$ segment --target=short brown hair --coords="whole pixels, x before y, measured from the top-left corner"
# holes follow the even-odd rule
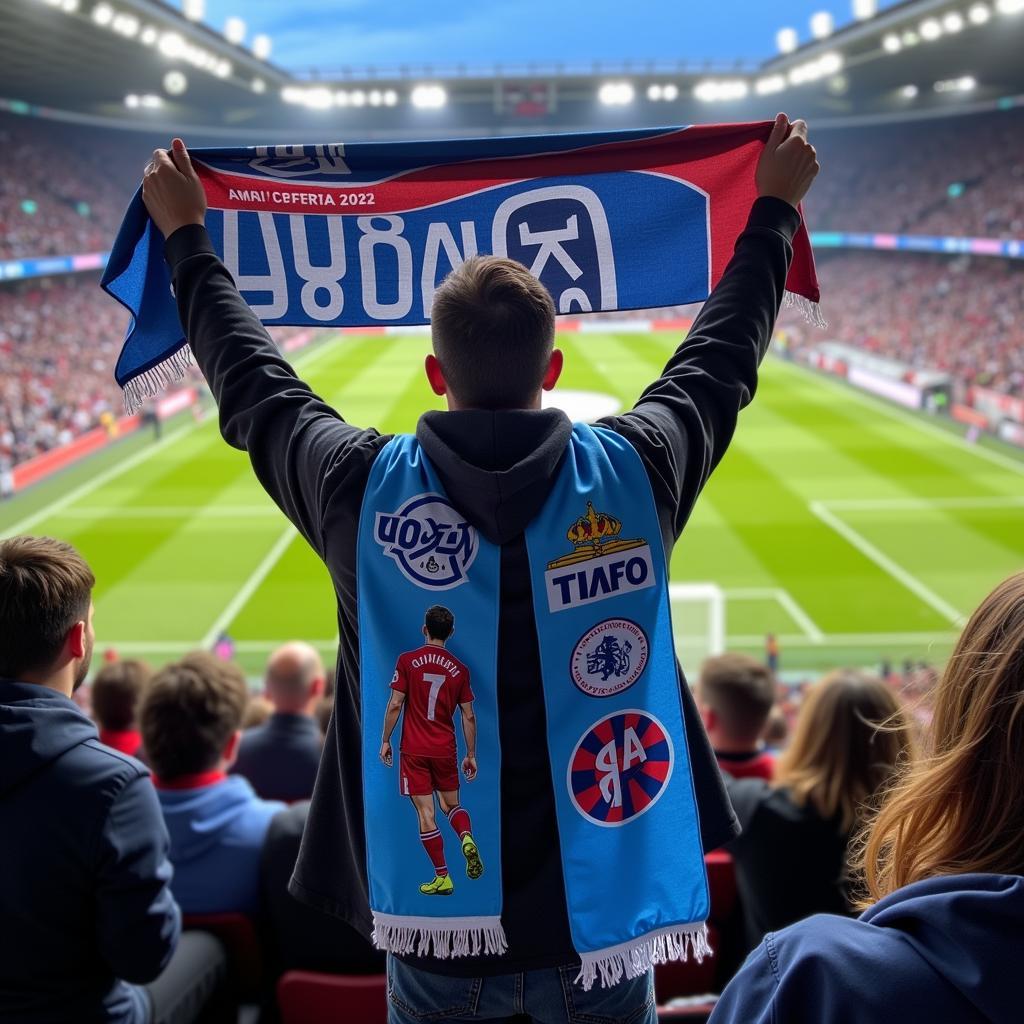
[[[152,675],[151,666],[140,660],[127,659],[104,665],[93,679],[90,691],[92,713],[94,718],[101,728],[113,731],[129,730],[134,727],[146,685]]]
[[[0,542],[0,677],[17,679],[25,673],[48,669],[55,662],[73,625],[87,618],[95,577],[82,556],[69,544],[47,537],[18,536]]]
[[[737,742],[755,743],[761,734],[775,701],[776,678],[769,668],[752,656],[740,653],[727,653],[706,659],[701,668],[698,685],[700,700],[714,711],[721,722],[721,729]]]
[[[152,678],[141,712],[141,728],[146,755],[157,777],[164,780],[173,780],[183,776],[207,771],[217,764],[231,735],[239,729],[247,701],[247,689],[244,676],[219,670],[215,658],[200,658],[194,653],[181,661],[167,665]]]
[[[541,386],[554,344],[555,308],[548,290],[521,264],[505,257],[473,256],[450,273],[435,293],[431,313],[432,345],[448,386],[463,405],[485,409],[518,408],[527,405]]]

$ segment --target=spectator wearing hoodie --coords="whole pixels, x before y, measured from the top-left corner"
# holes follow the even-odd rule
[[[99,728],[99,737],[101,742],[123,753],[136,756],[141,748],[142,740],[138,725],[138,711],[144,691],[153,670],[141,660],[127,659],[114,661],[103,666],[95,675],[90,686],[92,716]]]
[[[775,767],[774,757],[765,750],[761,737],[775,702],[776,682],[773,670],[752,656],[740,653],[727,653],[706,659],[701,667],[695,695],[703,722],[720,768],[734,778],[756,778],[771,782]]]
[[[180,914],[169,889],[168,837],[145,765],[99,742],[96,727],[70,697],[87,676],[93,647],[92,604],[93,572],[74,548],[49,538],[17,537],[0,542],[0,866],[0,1020],[44,1024],[139,1024],[192,1020],[223,972],[223,953],[209,936],[190,935],[179,944]],[[157,981],[149,992],[140,986]],[[161,985],[173,975],[174,986]]]
[[[268,660],[265,677],[265,694],[275,710],[266,722],[243,733],[236,761],[231,771],[248,779],[257,793],[263,798],[293,802],[310,798],[316,778],[323,743],[319,727],[314,715],[325,688],[324,666],[317,650],[307,643],[291,642],[279,647]]]
[[[1021,923],[1024,919],[1024,643],[1024,572],[1001,583],[981,604],[967,624],[937,686],[925,757],[908,765],[864,833],[857,865],[865,886],[864,911],[858,919],[816,916],[765,938],[724,992],[711,1018],[712,1024],[811,1024],[826,1020],[846,1024],[874,1024],[879,1021],[926,1021],[944,1024],[1014,1024],[1022,1019],[1019,974]]]
[[[173,892],[185,913],[256,912],[260,906],[259,873],[260,854],[271,818],[286,805],[259,799],[245,778],[226,774],[236,755],[247,694],[244,676],[235,668],[203,652],[195,652],[155,673],[140,712],[144,747],[154,774],[160,806],[170,835],[170,858],[174,866]]]

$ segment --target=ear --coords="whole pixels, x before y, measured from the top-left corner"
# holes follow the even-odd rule
[[[425,370],[427,378],[431,388],[436,395],[443,396],[447,394],[448,388],[439,362],[434,354],[430,352],[425,359]]]
[[[224,761],[229,766],[235,762],[242,733],[240,729],[232,733],[225,746],[222,755]]]
[[[325,688],[325,678],[322,676],[317,676],[312,681],[310,687],[310,697],[319,699],[323,696]]]
[[[80,658],[84,657],[86,649],[86,643],[87,629],[85,621],[78,621],[72,626],[67,635],[66,642],[69,654],[74,658]]]
[[[562,351],[556,348],[552,352],[542,385],[543,390],[550,391],[555,387],[563,369],[564,361],[564,355]]]

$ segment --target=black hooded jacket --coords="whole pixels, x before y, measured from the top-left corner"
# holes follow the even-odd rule
[[[297,378],[239,294],[201,226],[186,226],[174,233],[165,245],[185,334],[218,402],[222,434],[231,445],[247,451],[260,482],[327,565],[337,594],[340,642],[336,706],[290,891],[370,934],[361,771],[361,732],[355,571],[357,527],[370,466],[390,437],[350,425]],[[503,922],[510,949],[506,956],[423,962],[432,971],[463,975],[504,973],[574,963],[561,870],[551,768],[547,754],[539,656],[523,530],[545,499],[567,447],[572,425],[561,411],[469,411],[424,413],[415,433],[455,507],[489,540],[502,546],[497,690],[501,746]],[[799,214],[781,199],[757,199],[731,262],[683,344],[630,412],[600,421],[628,439],[641,456],[651,480],[667,553],[683,529],[697,496],[731,440],[740,409],[750,401],[783,295]],[[694,704],[680,670],[680,681],[703,843],[708,851],[730,840],[738,829]]]

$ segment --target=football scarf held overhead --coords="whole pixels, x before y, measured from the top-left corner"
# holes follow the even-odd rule
[[[373,143],[193,150],[191,156],[210,205],[205,222],[215,247],[251,307],[264,324],[375,328],[427,324],[434,290],[447,273],[471,254],[492,253],[520,260],[550,290],[560,314],[665,307],[703,301],[723,273],[756,196],[754,173],[772,122],[461,141]],[[190,360],[163,255],[163,238],[150,221],[139,191],[131,202],[101,283],[133,316],[114,374],[130,410],[182,374]],[[801,224],[787,283],[787,298],[816,319],[819,295],[808,234]]]
[[[645,973],[654,963],[708,953],[706,926],[708,895],[670,620],[667,571],[657,514],[645,468],[629,443],[610,431],[577,424],[552,491],[526,532],[547,722],[546,736],[516,736],[512,747],[499,745],[497,674],[500,548],[480,535],[454,508],[414,437],[398,436],[385,446],[372,468],[360,519],[357,565],[366,846],[375,942],[390,952],[442,958],[503,953],[500,780],[502,761],[516,762],[516,745],[548,745],[565,890],[573,945],[582,959],[581,983],[607,985]],[[477,773],[470,782],[466,776],[467,737],[475,748]],[[543,908],[538,908],[536,927],[545,928]],[[381,747],[382,730],[392,749]]]

